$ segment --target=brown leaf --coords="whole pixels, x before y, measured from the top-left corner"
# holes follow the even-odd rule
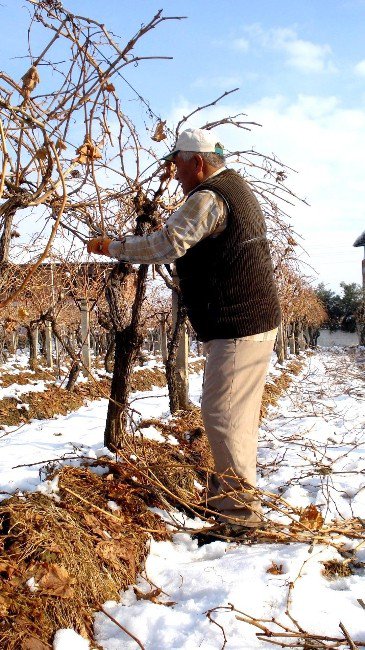
[[[47,148],[43,146],[37,150],[35,155],[35,159],[40,160],[45,160],[47,157],[48,153]]]
[[[96,547],[96,553],[104,560],[110,565],[116,569],[120,569],[120,564],[117,552],[117,547],[115,542],[110,542],[104,541],[106,542],[99,542]]]
[[[55,145],[57,150],[59,151],[66,150],[67,148],[67,146],[64,141],[60,138],[58,138]]]
[[[122,547],[120,540],[116,541],[102,541],[98,543],[95,550],[98,555],[109,564],[116,569],[120,569],[120,560],[124,561],[134,572],[135,564],[133,553],[133,548],[128,550]]]
[[[75,151],[78,155],[77,161],[81,164],[86,164],[91,161],[102,158],[102,154],[98,147],[90,140],[87,135],[83,144]]]
[[[164,128],[166,124],[166,121],[159,121],[156,126],[155,129],[153,136],[151,136],[152,140],[159,142],[163,140],[167,137],[164,131]]]
[[[146,593],[145,593],[141,591],[136,587],[134,587],[134,592],[136,596],[137,600],[149,600],[149,601],[157,604],[161,604],[158,600],[158,598],[162,592],[161,588],[157,588]]]
[[[11,604],[11,600],[0,594],[0,616],[1,618],[5,618],[8,614]]]
[[[136,587],[134,587],[134,592],[136,596],[137,600],[148,600],[153,603],[158,604],[169,607],[176,605],[176,601],[163,601],[157,600],[162,592],[161,588],[157,588],[149,592],[145,593],[141,591]]]
[[[11,562],[7,561],[3,560],[5,561],[0,561],[0,573],[4,579],[8,580],[9,578],[10,580],[13,575],[13,574],[17,572],[17,568],[16,565]]]
[[[25,320],[28,316],[29,318],[29,313],[25,308],[21,307],[19,308],[18,309],[18,316],[21,320]]]
[[[308,528],[312,530],[319,530],[323,525],[324,519],[320,512],[315,505],[311,504],[302,511],[300,515],[299,522],[306,526]]]
[[[49,650],[50,646],[39,639],[38,639],[34,637],[28,637],[27,639],[23,639],[21,647],[21,650]]]
[[[106,92],[111,92],[115,91],[115,85],[114,87],[113,83],[106,81],[102,86],[103,90],[108,91]]]
[[[284,573],[282,564],[278,565],[273,560],[272,563],[265,572],[275,575],[280,575]]]
[[[48,547],[48,551],[52,553],[56,553],[59,554],[63,552],[59,545],[52,541]]]
[[[105,531],[102,527],[101,529],[101,523],[98,518],[91,514],[85,513],[83,513],[84,518],[87,525],[91,530],[93,534],[105,539],[106,536]]]
[[[40,81],[40,78],[36,66],[31,66],[31,68],[26,72],[22,78],[23,85],[22,88],[21,93],[25,99],[29,99],[30,95],[32,91]]]
[[[56,564],[51,564],[45,563],[42,568],[42,575],[36,579],[43,594],[56,596],[67,599],[73,597],[74,593],[74,586],[76,582],[75,578],[72,578],[64,567]]]

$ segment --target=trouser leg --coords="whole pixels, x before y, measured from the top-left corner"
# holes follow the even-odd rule
[[[214,459],[216,473],[211,480],[208,502],[225,516],[237,518],[253,525],[259,521],[260,507],[258,500],[240,489],[240,485],[234,477],[242,478],[244,486],[256,486],[256,464],[259,415],[266,375],[273,347],[273,341],[256,341],[242,339],[217,339],[207,343],[207,359],[202,400],[202,417]],[[237,493],[228,495],[233,490]]]

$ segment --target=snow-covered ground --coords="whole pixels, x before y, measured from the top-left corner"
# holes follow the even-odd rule
[[[132,585],[121,597],[121,602],[105,602],[104,610],[124,627],[124,631],[102,612],[96,614],[95,628],[96,640],[104,650],[131,650],[140,647],[150,650],[221,650],[273,649],[279,647],[256,636],[260,629],[240,619],[276,620],[292,630],[295,626],[285,613],[288,607],[292,617],[308,632],[342,638],[341,621],[354,641],[365,640],[365,582],[364,577],[365,545],[355,551],[359,565],[350,576],[330,580],[323,575],[323,562],[333,559],[344,560],[332,545],[320,544],[312,546],[303,543],[242,545],[217,541],[200,547],[186,532],[174,533],[173,541],[156,542],[152,539],[144,573],[138,580],[137,589],[150,595],[150,599],[138,598]],[[365,414],[364,351],[331,348],[307,357],[302,373],[295,378],[288,391],[269,412],[261,427],[259,454],[259,484],[261,488],[280,495],[293,506],[304,507],[314,503],[327,520],[365,516]],[[78,465],[77,456],[94,458],[106,453],[102,441],[107,402],[100,399],[71,414],[46,421],[34,421],[19,427],[6,427],[0,434],[0,493],[3,498],[14,491],[58,489],[42,482],[41,462],[58,460]],[[133,406],[146,418],[168,416],[168,402],[165,389],[160,388],[136,397]],[[56,650],[83,650],[89,647],[86,641],[70,630],[58,632],[53,645]],[[191,379],[191,397],[198,404],[201,388],[201,376],[193,375]],[[359,546],[359,541],[343,537],[347,550]],[[186,520],[188,528],[200,526],[199,522]],[[343,648],[352,647],[344,640]]]

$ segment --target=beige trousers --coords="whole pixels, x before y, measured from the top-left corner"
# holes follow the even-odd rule
[[[209,341],[205,346],[207,356],[201,408],[204,425],[211,448],[215,465],[215,473],[211,478],[208,493],[208,504],[222,514],[225,521],[243,520],[246,525],[256,525],[261,519],[261,509],[259,500],[241,488],[256,487],[256,473],[258,430],[261,401],[267,372],[277,330],[273,331],[251,337],[232,339],[218,339]]]

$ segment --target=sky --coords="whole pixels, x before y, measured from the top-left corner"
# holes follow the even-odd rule
[[[238,91],[230,95],[219,105],[204,114],[204,121],[242,112],[247,113],[247,119],[261,124],[250,131],[233,130],[226,127],[216,130],[217,138],[229,149],[256,149],[269,155],[274,154],[294,171],[289,174],[287,183],[309,206],[298,203],[288,209],[302,248],[303,272],[312,278],[314,284],[324,282],[327,287],[338,291],[340,281],[361,283],[362,248],[353,248],[353,242],[365,229],[365,184],[364,180],[365,124],[365,0],[282,0],[279,4],[268,0],[227,0],[223,2],[216,0],[137,0],[127,2],[120,0],[68,0],[64,5],[73,13],[91,17],[102,22],[125,42],[162,7],[167,16],[186,16],[186,20],[165,22],[146,36],[137,51],[145,55],[172,56],[172,60],[150,60],[128,69],[127,78],[149,102],[155,113],[173,124],[196,107],[210,102],[224,92],[239,87]],[[25,0],[0,0],[0,67],[21,77],[26,69],[23,57],[27,54],[27,29],[29,21],[29,7]],[[143,118],[144,107],[136,100],[129,100],[128,109]],[[35,32],[31,42],[32,52],[35,56],[43,44]],[[191,122],[186,126],[201,126],[199,119]]]

